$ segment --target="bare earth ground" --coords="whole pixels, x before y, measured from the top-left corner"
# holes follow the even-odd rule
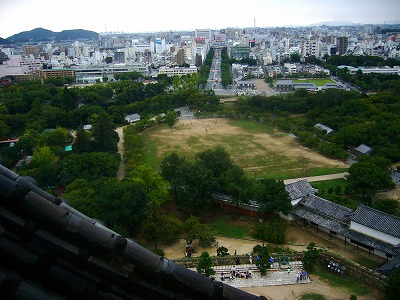
[[[349,292],[344,289],[337,287],[333,287],[327,282],[315,275],[310,275],[311,283],[307,284],[303,284],[280,286],[272,286],[262,287],[244,288],[242,289],[254,294],[266,296],[269,299],[277,300],[284,299],[298,299],[303,293],[315,293],[324,295],[326,299],[349,299]],[[343,241],[334,240],[333,238],[331,242],[327,240],[330,236],[325,236],[326,239],[311,233],[316,231],[314,228],[306,230],[295,226],[289,226],[287,233],[287,237],[288,245],[284,246],[299,251],[306,249],[306,245],[311,241],[315,242],[317,246],[329,249],[341,255],[353,260],[357,260],[361,256],[368,256],[368,252],[355,251],[355,247],[347,246],[347,250],[342,248]],[[217,237],[218,246],[225,246],[232,255],[236,249],[237,254],[247,254],[251,252],[254,246],[261,243],[257,241],[249,239],[235,239],[224,237]],[[170,259],[180,258],[184,257],[185,241],[181,240],[174,244],[161,247],[164,251],[166,257]],[[202,252],[207,251],[211,256],[216,255],[216,251],[217,247],[209,248],[200,248],[196,243],[194,256],[199,256]],[[367,296],[358,296],[358,300],[376,299],[380,299],[381,295],[379,291],[373,289],[373,292]]]
[[[231,156],[232,160],[243,168],[246,172],[259,171],[266,169],[288,168],[300,158],[304,158],[308,160],[308,168],[335,167],[345,168],[348,166],[342,162],[327,158],[307,148],[303,147],[293,138],[283,133],[276,130],[271,134],[263,133],[250,133],[240,127],[231,125],[227,119],[194,119],[188,120],[181,120],[174,126],[173,130],[166,128],[150,133],[151,138],[157,146],[157,156],[162,157],[173,150],[175,150],[193,154],[212,146],[223,145]],[[257,166],[253,165],[243,165],[245,161],[250,161],[257,160]],[[279,161],[279,165],[275,166],[270,163],[274,161]],[[235,143],[230,143],[231,139],[235,138]]]
[[[121,156],[121,161],[117,174],[117,179],[123,179],[125,176],[125,165],[123,161],[123,154],[124,152],[123,147],[124,139],[123,130],[125,126],[124,126],[116,129],[116,133],[117,132],[119,137],[119,141],[117,145],[118,149],[118,152]]]

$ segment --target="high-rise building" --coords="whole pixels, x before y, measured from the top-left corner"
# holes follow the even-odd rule
[[[317,39],[309,39],[305,40],[302,40],[302,44],[301,53],[302,57],[307,57],[311,56],[320,57],[320,41]]]
[[[177,53],[175,57],[175,61],[176,63],[177,64],[181,66],[185,64],[185,52],[183,48],[180,48]]]
[[[346,53],[347,52],[348,44],[348,37],[341,36],[343,37],[337,37],[336,40],[337,53],[340,55],[342,55]]]

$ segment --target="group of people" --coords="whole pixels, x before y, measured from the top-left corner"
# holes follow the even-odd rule
[[[297,272],[296,276],[296,280],[297,284],[299,282],[303,282],[301,281],[307,280],[307,272],[304,270],[300,270],[302,271]]]
[[[221,281],[223,281],[225,279],[233,280],[235,278],[244,278],[246,279],[251,278],[252,274],[252,272],[250,268],[248,270],[244,271],[238,271],[235,266],[236,265],[233,265],[230,272],[228,276],[225,276],[223,272],[221,274]]]

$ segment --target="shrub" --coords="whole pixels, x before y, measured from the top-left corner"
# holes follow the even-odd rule
[[[164,251],[161,249],[157,248],[157,249],[152,250],[152,252],[160,256],[164,256]]]
[[[221,257],[230,255],[227,248],[223,246],[220,246],[217,250],[217,256]]]

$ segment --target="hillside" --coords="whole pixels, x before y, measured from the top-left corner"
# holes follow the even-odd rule
[[[42,28],[38,28],[28,31],[21,32],[12,36],[6,39],[12,43],[37,42],[52,41],[56,41],[84,39],[94,39],[98,37],[98,35],[96,32],[80,29],[68,30],[64,30],[60,32],[55,32]]]
[[[6,39],[4,39],[0,37],[0,45],[6,44],[10,44],[10,41]]]

